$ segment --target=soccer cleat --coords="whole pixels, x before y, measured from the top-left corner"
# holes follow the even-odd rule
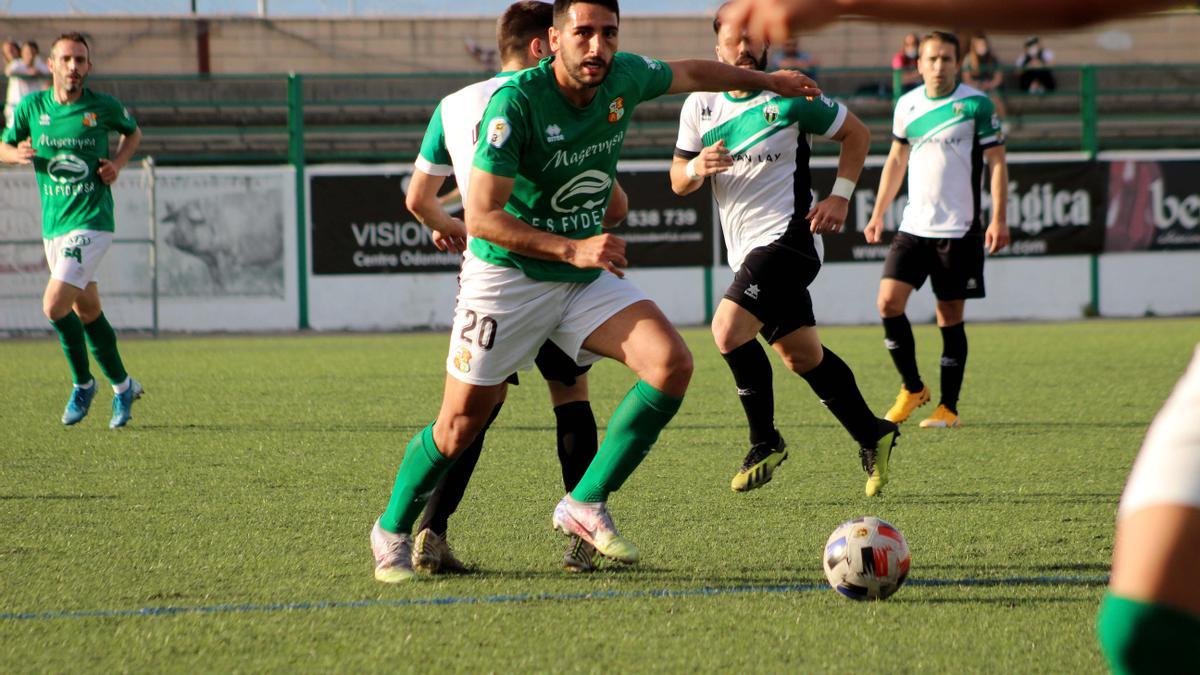
[[[902,385],[900,392],[891,408],[885,414],[884,419],[899,424],[908,419],[912,412],[929,401],[931,397],[930,389],[926,384],[920,392],[910,392]]]
[[[75,386],[64,411],[62,418],[62,423],[68,426],[76,424],[86,416],[97,391],[97,385],[94,379],[90,387],[83,387]]]
[[[466,565],[456,558],[446,539],[427,528],[418,532],[413,543],[412,562],[413,569],[430,574],[463,574],[469,571]]]
[[[860,457],[864,471],[869,475],[865,487],[866,496],[877,496],[888,482],[890,458],[900,434],[898,426],[892,422],[881,420],[881,428],[885,432],[879,439],[875,448],[860,448]]]
[[[637,547],[618,533],[605,504],[587,504],[574,501],[567,495],[556,506],[552,519],[553,527],[568,536],[575,535],[593,547],[599,554],[622,563],[631,564],[638,562],[640,555]]]
[[[386,583],[399,583],[410,579],[414,576],[410,536],[406,533],[392,533],[382,529],[378,518],[373,525],[370,537],[373,553],[376,563],[374,575],[377,580]]]
[[[572,535],[563,560],[563,569],[572,572],[593,572],[599,567],[599,559],[596,554],[596,549],[591,545],[578,536]]]
[[[110,428],[115,429],[124,427],[131,418],[131,411],[133,402],[141,397],[144,391],[142,384],[130,377],[130,384],[125,392],[114,395],[112,407],[113,414],[109,424]]]
[[[939,404],[931,416],[921,421],[919,426],[922,428],[955,428],[959,427],[959,419],[957,414],[944,405]]]
[[[763,486],[773,478],[773,473],[788,457],[786,450],[786,443],[780,434],[777,447],[773,447],[767,443],[760,443],[753,446],[747,455],[740,470],[736,473],[731,482],[731,489],[736,492],[744,492]]]

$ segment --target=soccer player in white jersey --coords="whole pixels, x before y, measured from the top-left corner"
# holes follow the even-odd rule
[[[421,222],[434,230],[434,242],[439,248],[469,254],[465,223],[449,214],[437,196],[447,176],[454,174],[464,204],[481,119],[491,94],[514,73],[533,66],[550,54],[548,32],[552,23],[553,5],[535,0],[523,0],[510,5],[497,21],[497,40],[502,72],[494,77],[465,87],[443,98],[429,123],[406,195],[406,206]],[[586,374],[591,365],[579,366],[551,341],[544,342],[534,362],[547,382],[556,419],[558,452],[565,489],[573,489],[597,452],[597,428],[589,400]],[[413,568],[430,573],[467,571],[447,543],[448,520],[460,502],[480,454],[488,426],[484,427],[470,446],[457,459],[430,498],[413,542]],[[590,571],[595,569],[594,549],[579,537],[572,537],[562,563],[568,571]],[[627,199],[617,186],[604,219],[607,227],[623,221],[627,208]],[[490,419],[496,419],[503,402],[497,404]]]
[[[610,416],[602,446],[575,488],[560,500],[552,516],[553,527],[586,540],[604,556],[627,564],[639,561],[639,549],[617,531],[606,504],[643,460],[680,406],[694,367],[686,343],[655,304],[623,277],[625,241],[600,229],[610,199],[617,162],[634,110],[640,103],[668,93],[765,88],[791,97],[821,94],[811,79],[791,71],[767,74],[703,60],[662,61],[618,51],[619,11],[618,0],[556,0],[550,37],[553,56],[502,83],[489,101],[472,169],[466,211],[472,257],[464,263],[440,412],[407,446],[388,506],[371,531],[376,580],[394,584],[412,578],[409,532],[430,493],[454,459],[474,440],[502,395],[504,381],[513,371],[530,368],[541,345],[549,338],[578,363],[608,357],[626,364],[639,378]]]
[[[911,326],[904,309],[912,292],[930,278],[936,300],[936,315],[943,339],[939,406],[919,426],[947,428],[959,426],[958,403],[968,351],[964,322],[965,300],[984,297],[984,249],[993,254],[1009,244],[1010,234],[1006,219],[1008,179],[1000,122],[987,95],[957,81],[961,48],[955,35],[934,31],[921,40],[918,67],[925,84],[898,99],[893,126],[894,139],[883,169],[873,213],[864,233],[869,243],[881,242],[885,216],[908,169],[908,198],[900,226],[886,258],[877,301],[885,331],[885,344],[904,382],[898,397],[884,417],[898,423],[905,421],[915,409],[929,401],[932,394],[919,375]],[[992,201],[991,223],[983,230],[980,215],[981,190],[986,161]]]
[[[1189,367],[1151,425],[1128,480],[1119,506],[1110,585],[1101,607],[1098,623],[1099,640],[1114,673],[1200,673],[1200,586],[1189,577],[1200,569],[1200,348],[1198,344]]]
[[[774,398],[771,363],[756,336],[760,334],[791,370],[801,376],[859,444],[862,463],[868,474],[867,495],[876,495],[888,479],[888,461],[898,433],[897,424],[876,418],[865,402],[848,365],[820,342],[808,288],[822,266],[813,234],[839,231],[847,216],[849,200],[869,149],[869,129],[846,107],[827,98],[785,98],[771,92],[741,91],[726,93],[692,93],[684,103],[671,174],[672,189],[681,196],[699,189],[707,177],[711,181],[735,278],[717,308],[711,328],[717,346],[732,372],[750,430],[750,450],[731,482],[733,491],[749,491],[770,481],[776,468],[787,458],[786,443],[774,424]],[[812,205],[807,134],[819,134],[841,144],[837,181],[830,196]],[[714,21],[717,60],[743,68],[764,70],[769,46],[722,24],[720,9]]]

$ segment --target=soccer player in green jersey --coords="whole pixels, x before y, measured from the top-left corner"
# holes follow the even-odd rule
[[[12,125],[4,130],[0,145],[0,162],[33,165],[41,195],[44,249],[51,276],[44,293],[42,310],[57,332],[75,384],[62,418],[63,425],[74,425],[86,416],[97,389],[89,367],[88,346],[114,391],[110,428],[121,428],[130,420],[132,403],[142,395],[142,385],[127,374],[118,349],[116,333],[103,314],[96,279],[98,265],[111,244],[115,227],[111,187],[136,150],[142,134],[126,109],[113,97],[88,90],[84,85],[91,66],[89,45],[80,33],[67,33],[56,39],[51,48],[49,66],[52,74],[53,88],[26,97],[16,109]],[[121,136],[115,155],[109,156],[109,134],[114,131]]]
[[[466,226],[472,238],[462,272],[442,406],[435,421],[409,442],[388,507],[371,532],[377,579],[393,584],[412,577],[409,532],[428,495],[454,459],[472,442],[498,401],[509,373],[530,367],[539,348],[548,338],[581,365],[605,356],[624,362],[640,378],[611,416],[599,453],[573,490],[559,502],[552,519],[555,528],[582,538],[607,557],[630,564],[640,559],[637,548],[617,532],[606,507],[606,499],[631,475],[679,408],[692,374],[692,354],[658,307],[623,277],[626,244],[617,236],[600,232],[612,188],[618,155],[635,106],[663,94],[696,91],[766,89],[788,97],[820,95],[812,80],[793,71],[768,74],[704,60],[664,62],[618,51],[619,11],[617,0],[556,0],[550,39],[553,56],[510,78],[496,90],[484,115],[467,195]]]

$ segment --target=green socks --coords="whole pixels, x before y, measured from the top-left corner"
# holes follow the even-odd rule
[[[609,422],[604,440],[596,456],[571,494],[572,499],[583,502],[604,502],[610,493],[619,489],[648,453],[662,430],[678,411],[683,399],[668,395],[639,380],[615,410]]]
[[[78,316],[72,311],[59,319],[51,322],[58,334],[62,349],[70,367],[74,384],[79,385],[85,385],[93,380],[90,371],[84,332],[85,328]]]
[[[93,356],[111,384],[118,385],[126,381],[128,375],[123,365],[117,346],[117,339],[116,332],[107,320],[104,314],[100,313],[96,320],[83,326]],[[73,312],[70,316],[75,316]]]
[[[1097,630],[1102,649],[1113,672],[1117,675],[1148,673],[1171,673],[1200,672],[1200,652],[1195,648],[1200,641],[1200,617],[1181,610],[1154,603],[1128,599],[1107,591],[1098,616]]]
[[[409,533],[414,523],[426,504],[431,494],[454,461],[439,453],[433,438],[433,424],[429,424],[409,442],[397,475],[387,509],[380,519],[380,525],[384,530],[395,533]]]

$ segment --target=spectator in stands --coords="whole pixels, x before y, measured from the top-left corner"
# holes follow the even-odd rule
[[[923,79],[917,69],[919,49],[919,38],[916,33],[910,33],[905,36],[901,49],[895,53],[892,59],[891,66],[894,71],[901,71],[901,87],[902,93],[907,92],[921,84]]]
[[[797,39],[793,38],[786,41],[777,53],[772,56],[770,71],[783,69],[799,71],[815,79],[819,65],[817,59],[799,47]]]
[[[964,83],[987,94],[992,101],[998,115],[1002,118],[1008,117],[1001,93],[1003,78],[1000,62],[992,50],[989,39],[983,33],[972,36],[970,51],[964,60],[962,78]]]
[[[8,66],[13,63],[19,62],[20,56],[20,47],[14,40],[5,40],[2,45],[2,50],[4,62],[4,71],[7,78],[8,76]],[[6,128],[11,121],[12,112],[15,106],[9,102],[13,88],[13,79],[9,76],[8,83],[8,90],[10,95],[6,99],[6,103],[4,109],[4,122]]]
[[[1056,79],[1050,69],[1054,62],[1054,55],[1052,51],[1042,46],[1039,38],[1035,36],[1025,41],[1025,52],[1016,60],[1019,76],[1019,83],[1022,90],[1031,93],[1040,93],[1051,92],[1056,89]]]
[[[18,56],[5,64],[5,72],[8,82],[5,112],[5,127],[11,123],[12,115],[22,98],[29,94],[47,89],[49,85],[50,72],[45,62],[38,55],[39,50],[36,42],[29,40],[20,47]],[[9,43],[5,43],[5,59],[8,59]]]

